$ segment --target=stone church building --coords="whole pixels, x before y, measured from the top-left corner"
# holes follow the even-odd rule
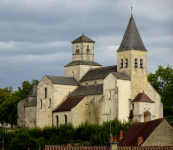
[[[70,122],[75,126],[76,126],[83,122],[87,121],[93,124],[102,124],[103,121],[107,121],[109,117],[102,114],[110,114],[110,119],[112,120],[117,117],[118,119],[127,121],[128,119],[139,120],[141,123],[163,117],[163,106],[161,102],[161,97],[148,81],[147,78],[147,50],[144,45],[141,38],[135,23],[133,16],[131,16],[121,43],[117,51],[117,65],[104,67],[96,62],[94,62],[94,41],[83,34],[83,35],[71,42],[73,46],[72,53],[73,61],[65,66],[65,77],[45,75],[37,86],[34,86],[32,92],[29,94],[27,99],[19,102],[18,107],[18,123],[27,127],[34,127],[36,126],[41,127],[61,124]]]

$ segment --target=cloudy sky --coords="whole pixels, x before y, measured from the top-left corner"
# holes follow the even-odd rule
[[[144,44],[148,51],[148,73],[155,72],[159,65],[166,67],[169,63],[173,68],[173,0],[89,0],[10,0],[0,0],[0,88],[3,88],[11,86],[15,89],[20,86],[21,86],[23,81],[27,80],[31,82],[34,79],[41,80],[45,74],[46,75],[64,76],[64,66],[72,61],[72,46],[71,42],[83,34],[96,41],[95,46],[95,61],[105,66],[117,65],[117,55],[116,51],[120,44],[131,15],[131,4],[133,7],[133,16]]]

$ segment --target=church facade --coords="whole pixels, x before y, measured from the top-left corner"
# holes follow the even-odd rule
[[[127,121],[128,119],[137,120],[143,122],[163,117],[163,105],[161,102],[161,97],[148,81],[147,78],[147,50],[144,45],[141,38],[135,23],[133,16],[131,16],[121,43],[117,51],[117,65],[103,67],[94,61],[94,41],[86,36],[84,34],[72,42],[72,51],[73,61],[65,66],[65,77],[45,75],[36,88],[35,97],[31,97],[33,93],[29,95],[27,100],[19,102],[18,107],[18,123],[27,127],[34,127],[36,126],[41,127],[61,124],[70,122],[75,126],[76,126],[83,122],[87,121],[93,124],[101,124],[108,119],[109,115],[111,120],[117,117],[118,119]],[[21,116],[20,112],[24,112]]]

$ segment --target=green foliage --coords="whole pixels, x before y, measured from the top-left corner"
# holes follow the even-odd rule
[[[165,68],[164,68],[161,66],[158,67],[158,70],[156,70],[155,74],[150,73],[148,76],[148,80],[161,96],[162,97],[161,101],[162,100],[164,112],[164,117],[168,119],[170,123],[172,123],[173,126],[173,108],[173,69],[169,65]]]
[[[13,93],[13,89],[12,87],[1,89],[0,87],[0,118],[0,122],[2,123],[6,122],[12,125],[17,123],[17,105],[19,101],[25,99],[29,93],[32,89],[33,85],[35,85],[39,83],[39,81],[34,79],[31,84],[27,81],[24,81],[22,84],[22,88],[18,87],[18,91],[14,91]]]
[[[15,130],[11,132],[6,132],[6,134],[4,129],[0,129],[0,137],[2,136],[6,136],[5,147],[7,149],[12,149],[16,150],[13,148],[15,147],[19,149],[25,149],[30,146],[30,149],[38,149],[38,147],[44,148],[46,146],[44,145],[67,144],[78,143],[78,145],[82,145],[82,144],[87,146],[92,145],[107,145],[108,137],[110,133],[110,122],[105,122],[101,125],[92,125],[87,122],[84,123],[81,123],[78,127],[74,128],[75,127],[71,124],[61,124],[57,126],[48,127],[40,128],[32,128],[30,129],[26,128],[22,128]],[[125,132],[131,126],[132,122],[122,122],[117,119],[115,119],[111,121],[111,126],[112,134],[117,136],[118,137],[119,130],[123,130]]]

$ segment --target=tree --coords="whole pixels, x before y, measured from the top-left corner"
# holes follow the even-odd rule
[[[17,105],[19,101],[24,99],[27,98],[28,94],[31,92],[33,85],[37,85],[39,82],[39,81],[34,79],[30,84],[29,81],[24,81],[22,84],[22,88],[20,87],[18,87],[18,91],[14,91],[13,93],[13,89],[12,87],[1,89],[0,90],[0,121],[1,123],[6,122],[11,124],[12,125],[17,123]]]
[[[169,65],[165,68],[164,68],[161,66],[158,67],[158,70],[156,70],[155,74],[150,73],[148,76],[148,80],[161,96],[162,97],[161,100],[163,104],[164,116],[166,118],[170,121],[169,122],[173,124],[173,69]]]

